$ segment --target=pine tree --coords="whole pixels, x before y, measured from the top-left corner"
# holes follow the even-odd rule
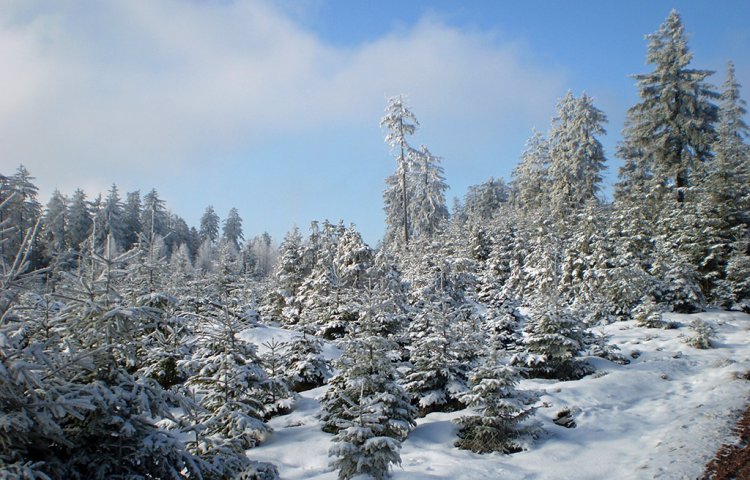
[[[408,144],[407,136],[413,135],[419,124],[413,113],[408,109],[403,96],[389,98],[385,116],[381,120],[380,125],[387,130],[385,140],[395,155],[397,164],[396,172],[386,179],[386,189],[384,195],[386,218],[386,229],[385,240],[386,244],[399,243],[408,246],[412,227],[409,218],[411,187],[410,177],[418,152]]]
[[[369,271],[373,265],[373,252],[364,242],[360,234],[356,229],[354,225],[351,225],[343,230],[337,243],[337,248],[333,260],[333,267],[340,282],[341,288],[356,289],[362,289],[367,284],[368,280],[367,276]]]
[[[192,390],[204,410],[197,413],[196,423],[201,426],[200,432],[196,430],[196,445],[199,450],[209,451],[223,446],[240,453],[256,445],[270,432],[270,428],[264,423],[263,386],[267,379],[254,346],[238,337],[241,326],[233,316],[220,310],[210,312],[203,319],[195,351],[190,359],[179,363],[190,375],[185,385]]]
[[[740,98],[739,87],[734,74],[734,66],[730,61],[727,71],[727,78],[723,86],[719,115],[718,136],[714,148],[716,155],[707,168],[707,176],[701,198],[697,208],[701,223],[700,241],[702,249],[697,260],[702,279],[703,292],[711,303],[726,307],[734,302],[726,281],[727,265],[733,249],[733,244],[745,234],[745,230],[750,221],[750,146],[745,142],[750,132],[744,118],[746,113],[745,102]]]
[[[502,205],[509,201],[509,190],[502,178],[495,179],[490,177],[487,182],[469,187],[464,199],[462,213],[467,216],[467,220],[473,223],[482,224],[491,219],[497,211],[501,209]]]
[[[296,293],[303,280],[302,249],[302,238],[298,228],[295,227],[287,233],[279,248],[279,262],[276,274],[277,283],[285,297],[293,297]]]
[[[157,235],[163,238],[169,233],[168,228],[168,214],[166,210],[166,203],[163,199],[159,198],[158,192],[153,189],[143,197],[143,203],[140,218],[142,236],[152,242]]]
[[[265,394],[263,398],[264,412],[266,418],[277,415],[282,415],[290,412],[294,405],[295,399],[285,376],[285,365],[287,361],[287,352],[290,345],[286,342],[281,342],[274,338],[261,344],[267,350],[261,357],[261,363],[265,371],[267,379],[262,386]]]
[[[316,255],[316,260],[309,275],[304,281],[299,290],[300,321],[303,331],[320,335],[328,339],[338,338],[344,335],[351,321],[356,318],[356,308],[348,302],[348,297],[344,294],[341,273],[335,263],[339,243],[344,229],[343,225],[338,227],[325,220],[322,232],[315,232],[316,240],[319,244]]]
[[[223,224],[223,238],[227,241],[233,244],[238,251],[240,250],[240,241],[244,240],[242,229],[242,220],[236,208],[232,207],[230,210]]]
[[[84,241],[88,239],[93,226],[93,222],[85,194],[81,189],[77,189],[74,193],[68,206],[68,211],[67,215],[68,219],[68,243],[75,251],[80,251]]]
[[[166,247],[167,256],[170,256],[177,248],[181,244],[190,242],[191,238],[190,228],[185,220],[179,216],[173,213],[168,211],[166,215],[166,229],[168,233],[163,239]]]
[[[740,96],[740,86],[736,81],[733,62],[729,62],[727,68],[727,76],[720,99],[719,117],[717,141],[714,146],[715,158],[709,167],[706,182],[706,189],[711,201],[719,210],[716,214],[727,222],[725,228],[731,229],[741,221],[748,221],[746,209],[750,191],[750,147],[746,142],[750,131],[744,120],[746,112],[744,100]]]
[[[344,353],[338,361],[339,373],[330,380],[330,387],[322,400],[324,430],[335,433],[329,454],[332,458],[331,465],[339,471],[339,479],[348,479],[360,474],[366,474],[378,479],[387,478],[390,465],[400,463],[399,447],[414,425],[415,409],[409,404],[409,395],[396,383],[396,371],[391,358],[396,344],[376,333],[374,315],[380,309],[375,296],[368,291],[355,330],[347,336]]]
[[[588,364],[579,361],[575,358],[584,347],[584,341],[583,330],[580,324],[566,307],[561,305],[558,299],[552,293],[545,296],[541,296],[536,299],[531,311],[531,317],[527,322],[525,329],[525,343],[528,355],[519,355],[514,358],[514,363],[520,363],[527,367],[531,376],[545,378],[556,378],[562,380],[576,380],[591,372]]]
[[[248,243],[248,247],[254,259],[253,275],[260,279],[264,279],[270,276],[275,271],[278,254],[274,241],[268,232],[264,233],[251,239]]]
[[[557,111],[550,135],[550,164],[548,172],[550,183],[550,197],[551,205],[559,218],[565,218],[571,213],[583,207],[589,202],[595,199],[601,187],[602,173],[606,167],[603,147],[596,136],[606,133],[601,125],[607,120],[604,114],[593,105],[591,98],[586,95],[575,99],[570,91],[558,104]]]
[[[538,397],[528,392],[521,392],[515,389],[520,380],[520,374],[517,368],[506,364],[500,359],[493,340],[489,339],[488,347],[480,365],[470,376],[470,390],[462,395],[461,400],[477,414],[463,416],[456,420],[459,428],[457,447],[480,453],[499,452],[508,454],[521,451],[524,440],[541,432],[537,424],[527,422],[536,410],[531,405]]]
[[[470,365],[463,361],[463,352],[459,351],[464,345],[460,342],[457,329],[459,321],[459,312],[446,296],[424,305],[409,326],[409,336],[411,340],[410,353],[410,361],[411,367],[404,377],[403,386],[411,395],[423,416],[434,411],[452,411],[461,407],[460,398],[467,388],[467,375]]]
[[[652,73],[635,75],[638,85],[641,102],[629,109],[624,134],[625,139],[619,150],[620,156],[626,160],[626,169],[621,174],[643,177],[653,176],[653,188],[674,190],[677,202],[683,202],[692,176],[703,168],[703,163],[711,157],[711,146],[715,138],[714,124],[717,118],[717,107],[711,102],[718,96],[705,82],[706,78],[714,72],[688,68],[693,55],[689,51],[681,19],[676,11],[672,10],[657,32],[647,36],[649,43],[646,61],[655,67]]]
[[[548,171],[550,160],[549,141],[540,133],[535,130],[528,140],[520,162],[513,171],[513,178],[512,185],[515,204],[528,210],[538,208],[546,204],[548,196]]]
[[[123,206],[123,221],[124,237],[122,243],[124,249],[128,250],[136,243],[137,243],[142,232],[141,213],[142,207],[140,193],[138,190],[133,192],[128,192],[126,196],[126,200]]]
[[[200,220],[200,228],[199,233],[202,241],[216,242],[219,236],[219,230],[220,220],[213,207],[209,204],[206,208]]]
[[[284,359],[285,363],[284,376],[294,391],[300,392],[321,386],[331,377],[330,367],[322,352],[323,345],[321,341],[314,336],[302,335],[293,339],[288,346]]]
[[[95,223],[96,240],[97,244],[102,244],[108,236],[112,236],[119,247],[124,248],[125,239],[127,235],[125,231],[124,216],[124,212],[123,207],[116,185],[113,184],[106,199],[102,202],[101,206],[96,213],[93,220]]]
[[[41,206],[37,199],[38,189],[33,182],[34,178],[23,165],[20,165],[14,174],[7,178],[8,197],[3,217],[9,219],[12,231],[7,231],[1,238],[3,244],[0,251],[18,252],[26,235],[30,230],[34,229],[41,216]],[[33,247],[30,260],[32,269],[40,267],[41,257],[37,243],[37,239],[33,238]]]
[[[443,169],[440,165],[441,159],[433,155],[423,144],[418,153],[412,173],[408,180],[412,185],[412,198],[408,206],[412,234],[413,238],[431,238],[443,227],[449,216],[445,198],[445,191],[448,187],[443,176]]]
[[[58,190],[54,190],[50,199],[45,209],[41,224],[41,235],[45,250],[45,255],[49,258],[63,260],[62,257],[68,249],[67,236],[66,232],[68,227],[67,216],[67,200]]]
[[[187,244],[183,243],[178,246],[173,253],[170,259],[170,269],[172,273],[172,279],[175,280],[171,283],[175,289],[175,293],[182,290],[192,277],[194,273],[194,269]]]

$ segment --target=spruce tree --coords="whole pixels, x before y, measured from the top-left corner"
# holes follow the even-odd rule
[[[219,232],[220,220],[213,207],[209,204],[206,208],[200,220],[200,228],[199,233],[202,241],[216,242],[219,237]]]
[[[655,67],[652,73],[633,75],[638,84],[641,101],[629,109],[624,134],[624,140],[619,151],[620,156],[626,160],[626,169],[621,171],[622,175],[652,176],[652,188],[658,191],[673,191],[678,202],[682,203],[686,198],[686,190],[691,184],[691,177],[703,169],[703,165],[711,156],[711,148],[716,136],[714,125],[717,119],[717,108],[712,101],[718,96],[704,80],[714,72],[688,68],[693,55],[689,50],[681,19],[677,11],[672,10],[657,32],[647,36],[649,43],[646,61]]]
[[[440,165],[441,159],[430,152],[423,144],[416,157],[416,163],[409,179],[412,186],[412,198],[408,206],[413,238],[431,238],[443,227],[449,216],[445,198],[445,191],[448,187],[443,176],[443,169]]]
[[[469,187],[463,202],[462,212],[471,223],[484,223],[491,219],[494,215],[505,203],[509,201],[509,190],[502,177],[495,179],[491,177],[484,183]]]
[[[418,153],[407,141],[407,136],[413,135],[419,125],[415,116],[409,109],[403,96],[389,98],[385,116],[381,120],[380,125],[387,130],[385,140],[396,158],[397,166],[396,172],[386,179],[386,189],[384,195],[386,218],[386,227],[385,242],[389,244],[397,243],[408,246],[412,228],[411,221],[409,217],[412,183],[410,179]]]
[[[242,229],[242,220],[236,208],[232,207],[230,210],[224,222],[222,234],[224,239],[229,242],[238,250],[240,250],[240,242],[244,239]]]
[[[123,208],[123,225],[125,236],[122,240],[123,246],[125,250],[130,249],[136,243],[137,243],[142,232],[141,214],[142,204],[139,190],[127,193]]]
[[[48,203],[47,203],[41,224],[41,234],[46,256],[50,259],[56,259],[63,260],[59,257],[63,256],[68,249],[67,236],[66,234],[68,226],[67,217],[67,200],[58,190],[54,190]]]
[[[457,447],[480,453],[499,452],[508,454],[521,451],[525,440],[540,433],[539,425],[528,422],[536,410],[530,405],[538,398],[533,393],[520,391],[516,389],[521,377],[518,369],[503,362],[499,355],[495,339],[490,338],[480,365],[470,376],[470,389],[462,395],[461,401],[471,409],[473,415],[465,415],[455,420],[459,427]]]
[[[400,463],[399,447],[414,425],[415,411],[409,401],[409,395],[396,383],[396,370],[391,358],[396,347],[395,343],[377,333],[375,315],[380,308],[376,296],[368,290],[355,328],[347,337],[344,348],[344,353],[337,362],[339,373],[330,380],[330,387],[322,400],[324,429],[335,434],[329,454],[332,458],[331,465],[339,471],[339,479],[345,480],[361,474],[366,474],[378,479],[386,478],[391,465]]]
[[[590,372],[590,366],[584,362],[579,361],[576,357],[584,349],[584,342],[583,327],[568,308],[564,306],[554,294],[537,296],[531,310],[531,316],[525,327],[525,342],[527,354],[514,356],[514,363],[524,365],[532,377],[553,378],[564,380],[573,380],[578,379]]]
[[[68,222],[68,243],[75,251],[80,251],[82,243],[89,238],[93,226],[93,222],[85,194],[81,189],[77,189],[74,193],[69,203],[67,212]]]
[[[559,218],[565,218],[573,212],[583,207],[589,202],[596,199],[602,183],[602,173],[606,167],[603,147],[596,137],[605,133],[602,124],[607,121],[605,115],[594,106],[591,98],[585,94],[579,98],[574,98],[570,90],[558,104],[557,111],[550,135],[550,164],[548,172],[550,184],[550,199],[552,207]]]
[[[169,233],[168,228],[168,213],[166,209],[166,202],[160,198],[158,193],[154,188],[143,197],[142,208],[140,218],[142,236],[152,242],[156,236],[164,237]]]
[[[513,173],[512,187],[515,204],[527,210],[538,208],[546,204],[549,195],[548,186],[549,177],[548,172],[550,161],[549,141],[539,132],[533,131],[532,135],[527,141],[520,163],[514,168]]]

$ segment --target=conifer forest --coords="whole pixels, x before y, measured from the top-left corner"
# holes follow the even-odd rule
[[[447,185],[439,154],[411,140],[421,126],[405,95],[388,98],[380,124],[394,170],[383,185],[384,235],[376,246],[366,244],[355,224],[320,218],[275,240],[268,234],[246,238],[239,210],[232,208],[223,218],[209,205],[195,227],[173,212],[155,189],[123,193],[114,183],[106,194],[54,192],[43,204],[32,173],[23,166],[0,175],[0,479],[86,479],[467,478],[699,478],[723,442],[727,443],[750,394],[750,154],[746,105],[731,61],[720,86],[711,84],[713,72],[694,65],[682,20],[674,9],[647,39],[646,70],[633,76],[638,99],[629,109],[615,156],[623,162],[614,187],[603,183],[608,162],[602,142],[608,117],[588,94],[569,91],[560,98],[547,132],[532,131],[510,179],[489,177],[448,206]],[[747,465],[735,478],[750,478]]]

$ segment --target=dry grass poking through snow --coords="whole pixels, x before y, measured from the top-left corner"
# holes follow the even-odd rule
[[[732,479],[743,480],[750,480],[750,404],[741,418],[736,428],[736,432],[739,437],[739,442],[735,444],[726,444],[722,446],[714,459],[707,465],[706,470],[702,478],[704,480],[728,480]]]

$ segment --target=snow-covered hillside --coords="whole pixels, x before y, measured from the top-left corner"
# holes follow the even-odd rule
[[[530,450],[511,455],[494,454],[480,455],[455,448],[456,428],[451,421],[467,412],[433,413],[421,419],[402,446],[402,466],[393,471],[395,479],[589,479],[696,478],[721,444],[731,438],[731,429],[739,413],[746,405],[750,389],[746,375],[750,370],[750,315],[734,312],[711,312],[691,315],[666,314],[679,328],[668,330],[639,328],[631,321],[611,324],[601,329],[631,362],[627,365],[619,365],[600,358],[589,358],[597,372],[578,381],[524,380],[520,387],[541,392],[537,417],[543,424],[546,433],[535,441]],[[317,416],[320,410],[319,400],[326,390],[325,386],[302,393],[293,413],[270,420],[274,433],[260,446],[247,452],[252,459],[276,463],[283,479],[335,479],[337,474],[328,467],[327,453],[332,436],[321,431]],[[685,340],[695,333],[687,326],[698,318],[715,327],[714,348],[700,351],[686,344]],[[275,337],[285,341],[291,333],[281,329],[258,327],[243,332],[243,337],[261,344]],[[566,408],[571,411],[576,428],[566,428],[553,423],[556,414]],[[335,355],[335,348],[327,348],[328,355]]]

